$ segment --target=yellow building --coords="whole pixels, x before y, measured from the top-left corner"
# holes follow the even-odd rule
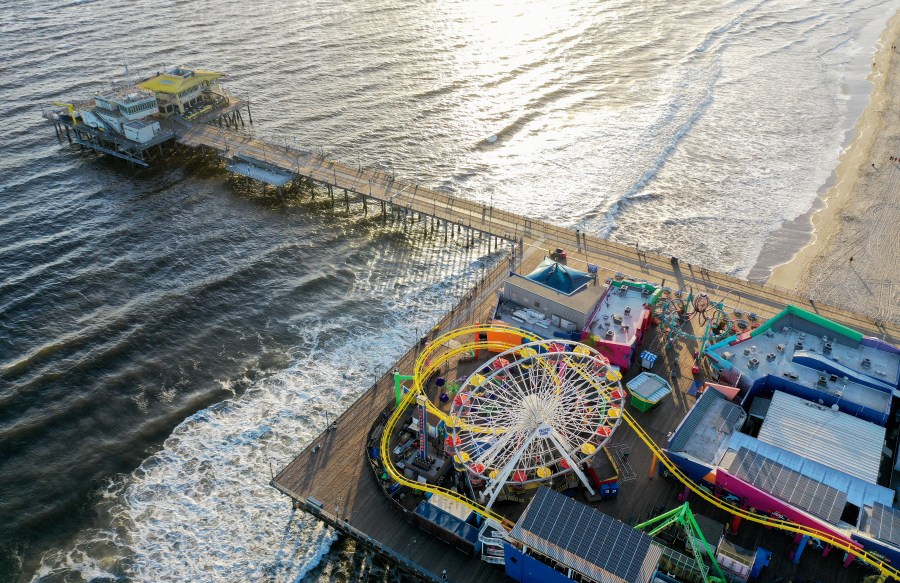
[[[159,112],[166,116],[176,113],[186,116],[191,116],[201,109],[213,105],[218,101],[225,98],[225,94],[218,82],[220,78],[224,77],[224,73],[186,68],[180,66],[150,78],[138,84],[139,87],[155,94],[158,102]]]

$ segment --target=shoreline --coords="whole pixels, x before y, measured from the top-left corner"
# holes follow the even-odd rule
[[[789,237],[811,232],[812,238],[787,262],[775,267],[766,285],[798,290],[817,300],[874,314],[882,319],[897,321],[900,317],[900,265],[895,247],[900,246],[900,211],[895,209],[900,190],[900,163],[889,159],[900,156],[900,79],[900,49],[894,48],[900,44],[900,10],[889,19],[876,47],[873,67],[867,78],[873,85],[869,103],[858,120],[849,146],[842,152],[834,174],[834,182],[808,212],[782,227],[784,244]]]

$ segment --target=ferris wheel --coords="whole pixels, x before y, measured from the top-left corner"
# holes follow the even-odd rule
[[[579,343],[544,340],[525,344],[497,355],[466,380],[455,397],[451,409],[448,442],[455,452],[454,460],[474,478],[487,482],[484,494],[487,508],[493,504],[504,485],[522,486],[574,472],[593,495],[593,490],[581,467],[609,440],[620,421],[625,393],[620,382],[621,374],[611,368],[608,360],[594,349]]]

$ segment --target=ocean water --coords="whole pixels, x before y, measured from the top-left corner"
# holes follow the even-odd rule
[[[638,3],[622,1],[405,3],[394,0],[282,2],[83,1],[18,3],[0,0],[0,100],[5,110],[0,178],[0,581],[219,581],[378,580],[384,569],[299,513],[266,484],[324,425],[326,416],[347,407],[499,257],[483,244],[468,248],[302,200],[284,204],[195,159],[142,171],[62,145],[40,118],[41,105],[91,94],[128,69],[137,76],[179,64],[229,71],[231,92],[252,100],[254,135],[327,153],[346,162],[381,166],[413,181],[742,276],[784,259],[760,253],[780,227],[809,211],[829,177],[866,98],[873,46],[898,0]]]

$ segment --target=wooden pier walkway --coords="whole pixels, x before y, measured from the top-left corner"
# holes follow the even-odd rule
[[[185,146],[210,148],[225,160],[253,160],[328,192],[334,200],[335,191],[349,210],[351,201],[377,205],[380,212],[428,220],[436,230],[454,228],[511,242],[512,258],[494,267],[436,327],[435,334],[490,317],[498,290],[513,263],[526,273],[541,261],[549,249],[560,247],[569,253],[569,263],[582,269],[588,262],[599,267],[600,281],[617,274],[678,289],[690,285],[695,294],[706,293],[715,302],[730,292],[728,306],[769,319],[790,303],[894,344],[900,343],[900,326],[825,305],[792,291],[771,288],[565,228],[410,183],[381,170],[357,167],[326,159],[323,155],[271,144],[225,128],[202,124],[178,130],[178,141]],[[301,507],[426,580],[440,581],[444,571],[449,581],[493,582],[506,580],[503,569],[463,555],[406,522],[382,492],[367,459],[366,445],[369,434],[394,397],[393,375],[385,374],[340,416],[333,426],[305,445],[305,449],[274,478],[272,484]],[[613,443],[631,454],[628,461],[637,476],[623,485],[617,500],[599,504],[601,510],[633,525],[646,518],[653,507],[674,508],[680,487],[675,481],[648,477],[651,456],[634,432],[624,425],[618,429]],[[664,351],[653,329],[644,346],[662,355],[653,370],[674,382],[673,399],[645,414],[628,408],[657,443],[663,443],[693,405],[695,399],[686,393],[695,378],[691,373],[697,343],[681,340],[674,351]],[[762,582],[795,575],[839,582],[859,580],[857,572],[841,569],[839,556],[824,559],[809,551],[798,566],[789,561],[790,538],[746,524],[738,541],[751,547],[755,541],[776,552],[770,568],[763,572]],[[411,371],[418,346],[412,347],[394,366],[403,375]],[[725,523],[729,517],[700,501],[693,510]],[[308,506],[308,498],[322,505]]]
[[[564,248],[571,254],[576,251],[575,262],[596,264],[607,275],[619,273],[678,289],[689,283],[696,293],[706,291],[714,300],[728,290],[740,295],[740,309],[762,315],[778,313],[786,304],[793,304],[895,344],[900,343],[900,326],[875,320],[871,317],[824,305],[794,291],[774,288],[673,260],[635,247],[605,240],[537,219],[533,219],[471,200],[426,188],[393,176],[383,170],[354,167],[328,159],[319,154],[267,143],[235,131],[206,124],[198,124],[178,132],[177,141],[183,145],[210,148],[228,161],[240,156],[254,158],[333,192],[338,191],[361,200],[378,202],[397,211],[429,218],[444,224],[462,227],[484,235],[515,242],[519,247],[519,255],[527,248]]]

